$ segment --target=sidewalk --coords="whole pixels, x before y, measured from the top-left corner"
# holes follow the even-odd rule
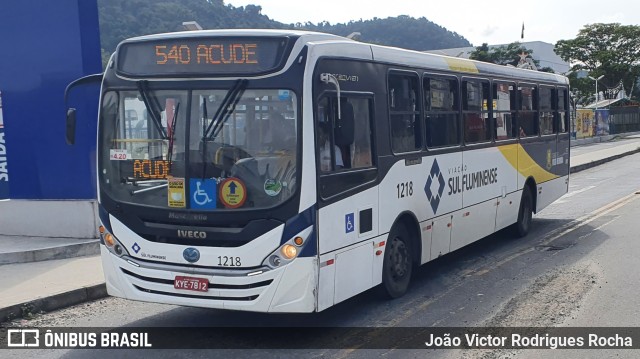
[[[614,138],[608,142],[591,143],[580,146],[571,147],[571,165],[570,172],[574,173],[635,153],[640,152],[640,135],[634,135],[622,138]]]
[[[107,296],[99,254],[99,245],[97,240],[86,240],[63,238],[41,238],[0,236],[0,319],[0,323],[16,318],[29,316],[42,311],[50,311]],[[575,173],[627,155],[640,152],[640,134],[621,138],[615,138],[608,142],[597,142],[571,147],[571,172]]]

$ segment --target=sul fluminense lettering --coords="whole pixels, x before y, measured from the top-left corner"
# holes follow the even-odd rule
[[[232,44],[221,44],[175,45],[170,46],[164,45],[155,45],[156,63],[160,65],[171,64],[181,64],[185,65],[196,64],[210,64],[214,65],[235,64],[258,64],[257,52],[258,48],[258,44],[247,44],[236,43]]]

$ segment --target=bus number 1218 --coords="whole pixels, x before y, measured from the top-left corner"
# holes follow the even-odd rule
[[[401,198],[408,197],[413,195],[413,185],[412,181],[408,181],[410,182],[401,183],[397,185],[397,192],[398,198]]]

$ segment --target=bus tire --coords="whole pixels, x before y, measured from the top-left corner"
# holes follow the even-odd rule
[[[523,190],[522,196],[519,209],[517,222],[513,226],[513,231],[515,235],[519,238],[525,237],[529,232],[532,224],[533,204],[533,199],[530,187],[525,186]]]
[[[408,231],[404,225],[399,224],[393,228],[388,237],[384,254],[382,274],[381,294],[385,297],[390,298],[397,298],[402,296],[407,292],[411,277],[413,265],[412,260],[411,245]]]

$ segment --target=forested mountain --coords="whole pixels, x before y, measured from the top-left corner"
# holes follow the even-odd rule
[[[223,0],[98,0],[102,50],[104,58],[114,51],[118,43],[126,38],[141,35],[182,30],[182,21],[196,21],[205,29],[236,28],[266,28],[312,30],[346,36],[353,32],[361,32],[360,41],[375,43],[417,50],[428,50],[470,46],[469,42],[459,34],[450,31],[422,17],[417,19],[408,16],[380,19],[351,21],[345,24],[332,24],[325,22],[317,24],[308,23],[285,24],[273,20],[263,14],[260,6],[252,5],[237,7],[225,5]]]
[[[418,19],[403,15],[396,17],[391,17],[384,19],[376,18],[369,20],[350,21],[349,23],[332,25],[327,22],[317,24],[307,23],[299,26],[304,29],[346,36],[354,32],[362,33],[357,40],[365,42],[398,47],[422,51],[471,46],[468,40],[456,33],[448,30],[428,20],[424,16]]]

